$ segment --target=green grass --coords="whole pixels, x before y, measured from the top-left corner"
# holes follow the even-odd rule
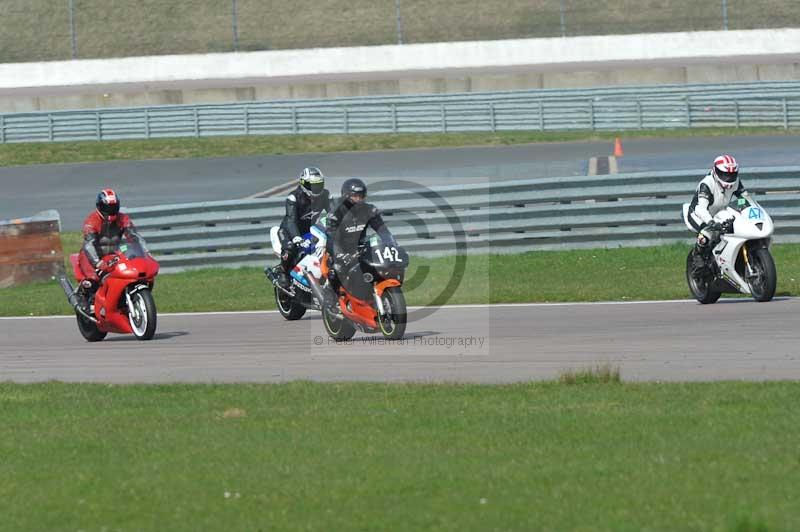
[[[467,257],[462,278],[451,291],[447,287],[455,277],[456,262],[453,257],[430,259],[413,257],[404,288],[409,305],[472,304],[538,302],[658,300],[690,298],[684,275],[684,267],[688,246],[672,245],[656,247],[535,252],[506,255],[476,255]],[[274,309],[274,297],[260,267],[234,269],[210,269],[158,276],[154,294],[159,312],[233,311]],[[69,314],[70,310],[60,286],[54,281],[0,289],[0,316]],[[800,296],[800,244],[785,244],[772,247],[778,273],[778,296]],[[68,233],[63,236],[65,250],[78,250],[80,239],[76,233]]]
[[[532,131],[485,133],[334,135],[306,135],[185,138],[146,140],[0,144],[0,166],[13,166],[41,164],[92,162],[114,160],[171,159],[186,158],[252,156],[277,154],[361,151],[468,146],[495,146],[545,142],[613,140],[617,136],[625,138],[665,138],[756,135],[797,135],[798,131],[773,128],[700,128],[694,129],[652,130],[613,132],[542,132]]]
[[[793,383],[635,384],[569,386],[551,382],[500,386],[454,385],[319,384],[297,382],[278,385],[193,385],[135,386],[44,384],[28,385],[0,384],[0,479],[1,530],[487,530],[798,530],[800,521],[796,498],[800,461],[797,445],[800,434],[800,385]]]
[[[564,6],[565,35],[612,34],[723,29],[720,2],[694,2],[690,0],[611,0],[599,3],[588,0],[573,0],[561,3],[555,0],[461,0],[457,3],[441,0],[402,0],[401,5],[402,35],[404,43],[500,39],[561,36],[560,5]],[[75,3],[76,54],[80,58],[111,57],[181,53],[227,52],[234,49],[232,2],[211,0],[111,2],[104,0],[81,0]],[[330,0],[323,2],[308,0],[285,2],[254,0],[237,0],[239,51],[395,44],[398,40],[396,3],[391,0]],[[68,59],[72,57],[68,2],[53,3],[46,0],[3,0],[4,23],[0,28],[0,62],[11,62]],[[800,4],[783,0],[728,0],[729,28],[736,29],[790,27],[800,25]]]

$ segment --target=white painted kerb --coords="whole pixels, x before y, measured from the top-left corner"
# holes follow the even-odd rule
[[[595,70],[635,63],[640,67],[651,65],[734,62],[755,64],[761,62],[779,63],[800,62],[800,29],[755,30],[670,33],[420,44],[215,54],[180,55],[50,62],[5,64],[0,65],[0,95],[22,90],[78,88],[87,86],[123,88],[127,85],[157,89],[177,86],[241,86],[254,83],[282,83],[287,81],[322,82],[344,79],[394,79],[431,74],[456,74],[463,71],[510,71]]]

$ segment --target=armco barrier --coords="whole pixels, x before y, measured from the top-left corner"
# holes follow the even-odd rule
[[[800,82],[763,82],[720,85],[682,85],[564,90],[538,90],[417,96],[383,96],[318,100],[288,100],[210,105],[191,105],[5,114],[0,116],[0,143],[90,140],[106,140],[237,135],[452,132],[534,130],[614,130],[668,128],[766,126],[780,128],[800,128]]]
[[[704,170],[535,179],[376,192],[369,199],[383,210],[385,221],[397,238],[412,254],[430,256],[454,254],[458,252],[513,252],[535,250],[656,245],[669,242],[688,242],[691,237],[681,219],[681,205],[689,199]],[[268,228],[279,223],[284,212],[283,198],[209,202],[139,208],[129,211],[165,272],[215,266],[231,267],[264,264],[275,261],[269,243]],[[749,168],[742,176],[745,183],[776,220],[776,242],[800,242],[800,167]]]
[[[50,280],[64,271],[64,257],[59,235],[60,223],[58,212],[50,210],[29,218],[9,220],[0,220],[0,289],[37,280]]]

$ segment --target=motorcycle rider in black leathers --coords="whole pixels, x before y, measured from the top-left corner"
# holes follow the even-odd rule
[[[347,284],[349,276],[358,270],[359,259],[358,252],[359,247],[367,242],[366,232],[368,227],[374,230],[385,245],[396,246],[396,240],[384,223],[379,209],[372,204],[366,203],[367,187],[361,179],[348,179],[342,185],[341,196],[333,205],[331,213],[327,219],[327,236],[326,247],[328,254],[328,272],[329,300],[325,303],[334,308],[341,283]]]
[[[298,248],[302,243],[303,237],[318,220],[323,211],[329,212],[331,208],[329,191],[324,188],[324,176],[318,168],[308,167],[303,170],[299,178],[299,185],[287,196],[285,205],[286,213],[280,225],[278,234],[281,244],[281,262],[279,266],[265,269],[266,275],[284,288],[288,288],[289,284],[288,274],[295,265],[298,257]]]
[[[722,226],[720,222],[713,219],[716,214],[726,208],[734,196],[738,198],[746,197],[748,194],[738,176],[739,166],[734,157],[730,155],[721,155],[716,157],[710,173],[703,178],[698,185],[688,211],[688,223],[698,232],[694,252],[693,265],[696,271],[704,268],[709,264],[711,252],[721,238]]]

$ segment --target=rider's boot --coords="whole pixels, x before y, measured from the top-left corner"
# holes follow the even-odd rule
[[[94,291],[92,281],[85,280],[79,283],[76,293],[76,301],[81,309],[87,314],[91,314],[90,301]]]
[[[708,246],[701,246],[695,243],[692,265],[695,272],[703,272],[707,271],[710,265],[710,250]]]
[[[264,271],[268,278],[275,284],[286,290],[289,288],[289,281],[288,276],[282,265],[278,265],[274,267],[267,267]]]

